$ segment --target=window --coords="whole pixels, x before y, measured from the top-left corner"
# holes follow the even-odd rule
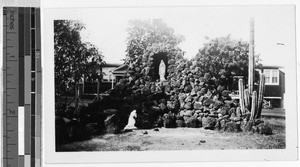
[[[265,77],[265,81],[266,85],[268,83],[270,83],[270,78],[271,74],[270,76],[270,70],[264,70]]]
[[[265,78],[265,84],[268,85],[279,85],[279,70],[275,69],[266,69],[264,70]]]

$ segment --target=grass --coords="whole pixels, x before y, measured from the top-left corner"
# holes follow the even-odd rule
[[[212,150],[235,149],[283,149],[286,147],[285,120],[284,118],[276,118],[264,117],[263,119],[266,124],[269,124],[273,132],[273,135],[264,135],[249,133],[248,132],[232,133],[222,131],[210,130],[205,130],[202,128],[174,128],[172,129],[160,128],[159,132],[156,132],[151,129],[150,130],[137,130],[132,132],[117,134],[107,134],[96,136],[90,140],[79,142],[75,142],[63,145],[57,147],[57,151],[135,151],[158,150]],[[146,136],[142,133],[145,131],[149,132]],[[200,141],[206,141],[201,143]]]
[[[257,144],[259,148],[264,149],[285,149],[286,145],[286,141],[285,126],[285,119],[283,118],[264,118],[265,123],[269,124],[273,132],[273,135],[267,136],[262,136],[260,142],[258,143]]]

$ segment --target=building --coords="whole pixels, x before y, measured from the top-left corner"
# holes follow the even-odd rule
[[[121,80],[122,78],[127,71],[128,69],[128,65],[124,64],[125,65],[122,65],[112,71],[112,75],[113,73],[115,80],[116,78],[115,82],[116,81],[115,83],[119,82],[120,78]]]
[[[115,82],[115,77],[112,72],[113,71],[121,65],[119,64],[106,64],[102,66],[102,70],[103,74],[102,82]]]
[[[117,68],[121,66],[120,64],[108,64],[110,63],[102,65],[102,69],[103,75],[102,80],[99,86],[100,92],[101,93],[106,91],[112,88],[115,82],[116,82],[116,78],[113,74],[112,71],[113,71]],[[83,94],[86,95],[93,95],[97,94],[97,82],[84,82],[83,85]]]
[[[264,98],[266,102],[269,102],[270,106],[276,108],[283,108],[284,106],[285,85],[285,73],[280,70],[283,67],[277,66],[263,66],[257,71],[262,72],[265,74],[265,89]]]

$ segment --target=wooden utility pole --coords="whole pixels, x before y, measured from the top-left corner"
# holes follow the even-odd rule
[[[98,102],[100,98],[99,99],[100,89],[100,82],[98,78],[97,81],[97,94],[96,98]]]
[[[255,68],[254,51],[254,18],[250,18],[250,35],[249,52],[249,59],[248,76],[248,89],[251,94],[252,94],[253,90],[254,80]]]

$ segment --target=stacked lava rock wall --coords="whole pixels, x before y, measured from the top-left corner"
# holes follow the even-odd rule
[[[234,132],[238,132],[243,130],[248,131],[263,131],[257,127],[264,127],[261,120],[249,122],[249,113],[242,115],[239,106],[238,101],[232,99],[228,90],[225,90],[225,86],[220,83],[208,73],[202,74],[197,61],[189,61],[183,58],[183,51],[178,48],[173,48],[169,45],[161,45],[157,44],[147,48],[146,52],[142,55],[136,55],[131,57],[128,62],[129,66],[128,72],[120,83],[116,87],[111,94],[125,99],[126,103],[132,106],[132,108],[138,110],[138,114],[136,126],[139,128],[150,128],[163,126],[168,128],[171,127],[194,127],[192,128],[203,127],[206,129],[216,129]],[[162,82],[157,81],[157,78],[153,78],[155,69],[154,60],[157,55],[167,56],[167,74],[166,81]],[[126,119],[122,125],[125,126]],[[119,92],[127,92],[126,94]]]

